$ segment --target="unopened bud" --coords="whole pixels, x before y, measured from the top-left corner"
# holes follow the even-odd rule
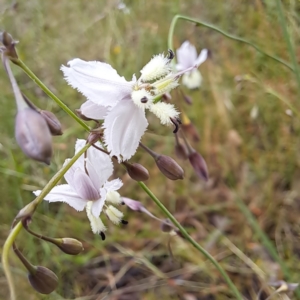
[[[26,218],[31,217],[31,216],[34,212],[38,204],[37,202],[33,201],[32,201],[20,210],[17,215],[15,219],[22,219]]]
[[[18,111],[15,121],[15,137],[19,146],[26,155],[31,158],[35,160],[44,162],[49,165],[52,154],[52,150],[51,135],[48,127],[46,122],[42,116],[38,112],[28,107]]]
[[[13,40],[12,36],[9,33],[5,32],[0,32],[0,41],[5,47],[5,52],[4,50],[5,55],[9,57],[14,59],[18,59],[18,56],[15,49],[15,44],[16,46],[17,42]]]
[[[208,180],[208,172],[207,165],[204,159],[198,152],[194,151],[189,154],[189,160],[198,177],[206,181]]]
[[[175,139],[176,143],[175,148],[175,153],[178,158],[184,160],[188,158],[188,150],[186,146],[180,142],[179,137],[178,139],[178,134],[175,134]]]
[[[161,230],[164,232],[169,232],[173,230],[174,230],[174,226],[173,225],[169,219],[164,219],[166,220],[162,220],[161,226]]]
[[[52,135],[54,136],[61,135],[63,134],[61,126],[61,124],[57,118],[52,112],[45,110],[41,110],[40,113],[45,120]]]
[[[185,133],[191,137],[194,142],[198,142],[200,141],[200,137],[195,127],[192,123],[188,123],[190,124],[182,124],[181,127],[184,131]]]
[[[141,164],[135,163],[131,164],[127,162],[122,163],[124,164],[129,175],[133,180],[140,181],[145,181],[149,179],[149,173],[147,169],[143,166]]]
[[[58,284],[58,278],[54,272],[53,272],[49,269],[42,266],[38,266],[34,268],[34,271],[29,273],[28,278],[29,281],[32,287],[38,292],[42,294],[49,294],[55,290],[57,288]]]
[[[90,133],[87,139],[87,142],[92,145],[99,141],[99,139],[101,139],[103,135],[101,132],[100,132],[94,131],[96,132],[90,132]]]
[[[71,238],[61,238],[59,239],[53,239],[53,243],[58,247],[65,253],[71,255],[76,255],[80,253],[84,250],[83,246],[81,242],[75,239]]]
[[[177,162],[170,157],[165,155],[158,155],[155,159],[157,165],[161,172],[168,178],[172,180],[184,179],[184,172],[182,168],[177,164]]]

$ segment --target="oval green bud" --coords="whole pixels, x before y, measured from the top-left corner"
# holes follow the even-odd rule
[[[71,238],[62,238],[58,239],[54,239],[53,242],[56,246],[57,246],[65,253],[71,255],[76,255],[80,253],[84,250],[83,246],[81,242],[75,239]]]

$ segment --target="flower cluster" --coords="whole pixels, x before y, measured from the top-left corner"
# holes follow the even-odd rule
[[[178,73],[173,71],[170,63],[174,55],[170,49],[168,55],[160,54],[153,57],[141,70],[141,75],[138,79],[133,74],[132,81],[127,81],[122,77],[108,64],[96,61],[87,62],[77,58],[72,60],[68,63],[68,67],[62,65],[61,69],[67,82],[74,88],[80,91],[88,100],[81,107],[81,113],[88,118],[98,120],[103,120],[104,140],[108,150],[112,156],[116,156],[119,161],[126,160],[133,156],[148,125],[148,122],[145,116],[146,109],[156,115],[164,125],[172,124],[178,117],[179,113],[172,104],[161,102],[161,97],[166,93],[177,87],[180,76],[197,68],[198,61],[186,68],[182,68]]]

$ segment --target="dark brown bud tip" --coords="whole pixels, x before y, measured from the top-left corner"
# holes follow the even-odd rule
[[[155,159],[157,165],[161,172],[168,178],[172,180],[184,179],[184,172],[182,168],[177,164],[177,162],[170,157],[165,155],[158,155]]]
[[[59,239],[55,239],[55,240],[53,243],[57,246],[65,253],[71,255],[76,255],[80,253],[84,250],[83,246],[81,242],[75,239],[71,238],[63,238]]]
[[[28,275],[28,279],[32,287],[38,292],[42,294],[49,294],[55,290],[57,288],[58,284],[58,278],[55,273],[50,270],[49,269],[42,266],[38,266],[36,267],[35,268],[35,272]]]
[[[207,165],[204,159],[198,152],[194,151],[189,156],[189,160],[198,177],[203,180],[208,181],[209,176],[208,173]]]
[[[57,118],[52,112],[44,110],[41,110],[40,113],[45,120],[52,135],[54,136],[61,135],[63,134],[60,121]]]
[[[147,169],[140,164],[136,163],[131,164],[131,163],[126,162],[122,163],[124,164],[129,175],[133,180],[140,181],[145,181],[149,179],[149,173]]]
[[[48,127],[46,122],[42,116],[38,112],[28,107],[24,109],[17,112],[15,123],[15,137],[19,146],[26,155],[31,158],[35,160],[44,162],[49,165],[51,160],[52,152],[52,145],[51,134]]]
[[[5,55],[9,57],[14,59],[18,59],[18,56],[15,49],[15,45],[19,42],[13,40],[12,36],[9,33],[5,32],[0,32],[0,41],[5,47],[5,52],[4,50]]]

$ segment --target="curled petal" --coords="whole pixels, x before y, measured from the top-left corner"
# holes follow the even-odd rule
[[[106,107],[95,103],[95,102],[89,100],[87,101],[81,105],[80,109],[82,114],[86,117],[96,120],[100,120],[104,119],[105,115],[107,114],[109,109]]]
[[[76,210],[78,211],[82,211],[86,205],[87,201],[82,199],[68,184],[64,184],[62,185],[58,185],[53,188],[49,194],[44,197],[44,200],[51,202],[65,202]],[[36,196],[40,195],[41,191],[39,190],[34,192],[33,192]]]
[[[124,77],[119,76],[116,70],[112,68],[109,64],[95,61],[87,62],[77,58],[68,62],[69,67],[62,66],[61,69],[67,82],[74,88],[78,90],[90,100],[100,105],[107,106],[113,106],[120,100],[126,96],[130,95],[133,83],[126,81]]]
[[[185,41],[181,46],[181,47],[177,49],[176,53],[177,55],[177,59],[178,63],[177,68],[179,70],[183,70],[193,66],[194,64],[195,66],[195,62],[197,59],[197,52],[195,46],[194,46],[187,41]]]
[[[147,127],[148,123],[146,119],[144,110],[138,107],[130,100],[122,100],[109,112],[105,119],[104,124],[105,131],[104,132],[104,137],[107,147],[110,152],[111,156],[116,156],[120,162],[122,160],[121,157],[122,155],[123,160],[127,160],[134,155],[139,144],[139,142]]]
[[[206,61],[206,60],[208,56],[208,49],[202,49],[202,50],[195,62],[195,63],[198,67],[200,65],[205,61]]]

